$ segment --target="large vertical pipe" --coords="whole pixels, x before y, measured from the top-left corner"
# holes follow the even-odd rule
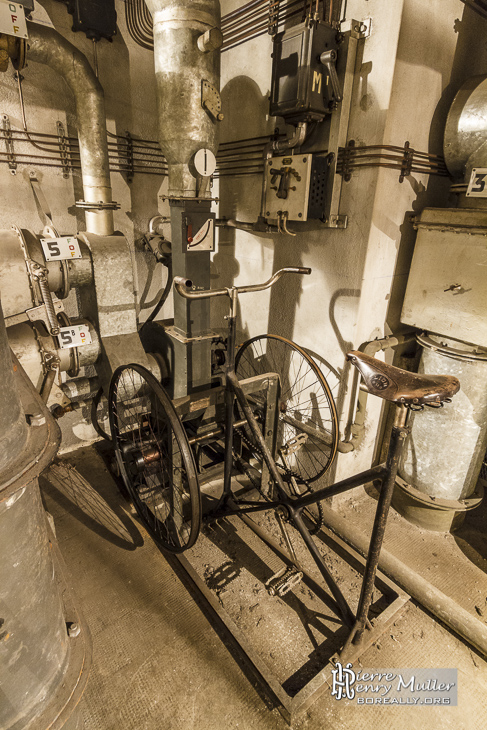
[[[206,80],[219,91],[220,57],[217,47],[213,50],[201,50],[198,40],[204,33],[215,29],[219,32],[221,20],[220,0],[193,0],[189,3],[178,0],[146,0],[153,17],[155,69],[158,95],[159,123],[159,141],[169,167],[169,195],[174,197],[195,196],[197,191],[197,182],[191,167],[192,158],[199,149],[208,147],[215,155],[217,150],[217,122],[202,105],[202,81]]]
[[[112,193],[111,189],[103,89],[85,56],[73,45],[52,28],[29,23],[28,29],[29,35],[27,56],[28,60],[47,65],[62,76],[71,90],[75,99],[83,186],[85,203],[97,205],[112,203]],[[86,232],[102,235],[112,235],[114,231],[113,212],[109,209],[86,209]]]
[[[14,381],[14,375],[12,359],[2,310],[0,302],[0,474],[5,472],[8,468],[19,456],[26,443],[27,433],[27,426],[26,419]]]

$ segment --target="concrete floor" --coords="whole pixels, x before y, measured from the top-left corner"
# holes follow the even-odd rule
[[[228,730],[232,729],[283,730],[289,726],[240,664],[236,653],[211,626],[208,611],[199,607],[176,565],[159,551],[132,514],[96,448],[89,447],[70,454],[54,465],[41,481],[47,508],[54,517],[58,540],[93,636],[93,665],[82,707],[86,730]],[[453,667],[458,668],[459,707],[358,707],[335,700],[328,689],[293,726],[299,729],[384,728],[476,730],[487,726],[487,664],[484,659],[411,601],[397,622],[360,659],[362,668]],[[475,612],[480,621],[487,602],[486,553],[481,531],[470,525],[462,538],[435,536],[433,549],[429,543],[430,537],[393,515],[387,534],[387,548],[404,558],[406,544],[417,569],[422,568],[443,589],[449,586],[466,608]],[[264,614],[248,612],[266,592],[257,580],[251,600],[236,579],[231,588],[240,595],[242,623],[263,653],[269,651],[253,630],[265,613],[264,637],[292,648],[293,644],[285,639],[290,633],[305,637],[301,615],[294,611],[285,637],[279,618],[282,606],[265,604]],[[366,496],[340,508],[363,527],[364,516],[373,509],[373,500]],[[192,558],[209,567],[207,578],[220,566],[215,552],[211,566],[205,554],[207,537],[196,544]],[[441,560],[428,557],[444,546],[448,556],[446,573]],[[219,599],[231,610],[231,595]],[[221,552],[222,565],[229,559]],[[274,651],[278,664],[282,655]]]

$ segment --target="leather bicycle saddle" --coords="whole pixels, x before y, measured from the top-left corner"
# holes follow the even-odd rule
[[[347,357],[360,372],[370,393],[389,401],[407,405],[421,405],[427,403],[440,403],[456,394],[460,388],[460,382],[454,376],[444,375],[426,375],[410,372],[385,363],[375,358],[358,351],[351,351],[347,353]]]

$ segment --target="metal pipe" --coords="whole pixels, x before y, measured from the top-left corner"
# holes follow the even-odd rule
[[[220,58],[219,49],[201,51],[198,45],[198,39],[207,32],[214,30],[218,33],[221,25],[220,0],[193,0],[189,3],[178,0],[146,0],[153,19],[154,51],[159,117],[159,141],[169,167],[169,197],[193,197],[197,195],[197,173],[192,168],[192,161],[195,153],[202,148],[210,149],[215,155],[217,151],[217,120],[202,104],[202,82],[206,81],[219,92],[220,80]]]
[[[29,22],[28,60],[47,65],[62,76],[74,95],[76,107],[83,187],[85,203],[95,205],[110,205],[112,200],[106,131],[106,120],[103,90],[86,57],[54,29]],[[102,235],[110,235],[114,233],[113,211],[109,209],[86,209],[86,232]]]
[[[266,223],[261,223],[260,221],[252,222],[245,222],[232,219],[217,219],[215,222],[216,227],[231,228],[247,231],[253,233],[277,233],[277,226]]]
[[[380,555],[378,568],[390,578],[416,601],[484,655],[487,655],[487,627],[458,604],[389,552],[383,548]],[[341,517],[331,509],[323,505],[324,521],[327,528],[362,555],[366,557],[369,547],[369,537],[363,533],[355,529],[347,519]]]
[[[238,294],[245,293],[262,291],[270,287],[280,279],[283,274],[288,273],[293,273],[307,275],[311,274],[311,269],[307,267],[286,267],[279,270],[268,280],[262,284],[250,285],[240,287],[215,289],[213,290],[191,291],[192,284],[191,280],[186,279],[183,277],[174,277],[174,287],[180,295],[187,299],[203,299],[221,296],[228,296],[232,297],[232,290],[236,290]]]
[[[354,413],[353,421],[347,425],[346,430],[350,430],[350,437],[346,440],[340,441],[338,445],[338,451],[341,453],[348,453],[355,450],[362,442],[365,432],[365,422],[366,408],[368,397],[368,390],[359,389],[360,378],[357,378],[357,388],[359,388],[357,404]],[[412,332],[401,335],[393,336],[389,336],[364,343],[358,348],[360,351],[375,357],[377,352],[396,347],[399,345],[407,344],[415,339],[415,333]]]

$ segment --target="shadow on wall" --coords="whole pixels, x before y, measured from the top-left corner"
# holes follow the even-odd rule
[[[259,86],[247,76],[238,76],[229,81],[221,91],[222,107],[225,117],[220,127],[220,141],[228,142],[259,137],[270,133],[274,130],[273,117],[265,128],[262,124],[268,112],[268,97],[262,94]],[[260,195],[262,179],[260,174],[244,174],[219,177],[219,217],[234,218],[250,222],[257,219],[260,209]],[[219,229],[218,251],[213,258],[212,273],[212,287],[232,286],[240,272],[240,266],[236,256],[236,231],[232,229]],[[217,299],[212,302],[212,318],[217,328],[221,326],[223,316],[227,314],[228,304],[225,299]],[[272,245],[272,237],[261,238],[262,245]],[[248,333],[238,334],[245,339]],[[245,284],[255,282],[241,282]]]

